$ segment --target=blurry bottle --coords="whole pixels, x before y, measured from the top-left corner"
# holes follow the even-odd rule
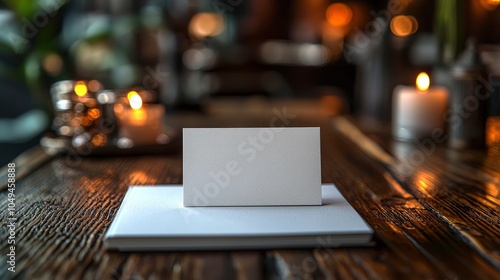
[[[391,84],[391,78],[393,75],[393,62],[390,57],[394,54],[391,45],[391,33],[388,27],[388,23],[384,23],[385,28],[381,31],[373,34],[368,43],[358,48],[352,48],[358,51],[354,54],[358,65],[356,76],[355,93],[356,100],[355,109],[356,113],[363,121],[380,123],[385,122],[390,120],[391,104],[391,95],[394,85]],[[354,36],[367,36],[364,34],[357,34]],[[376,21],[385,21],[381,17]]]
[[[477,50],[475,40],[469,39],[465,50],[453,67],[451,71],[453,79],[450,96],[450,111],[451,115],[448,117],[449,125],[449,146],[456,149],[479,149],[485,147],[485,133],[487,114],[487,101],[490,95],[484,83],[487,80],[486,69]]]

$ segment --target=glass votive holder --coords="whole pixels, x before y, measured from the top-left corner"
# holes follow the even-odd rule
[[[142,90],[127,90],[119,97],[114,105],[114,111],[117,121],[119,141],[117,145],[121,148],[127,148],[135,146],[160,144],[163,136],[163,131],[164,127],[163,120],[165,112],[164,108],[162,104],[146,103],[154,99],[150,91]]]
[[[117,95],[115,91],[109,90],[104,90],[97,93],[97,97],[96,98],[98,103],[99,103],[102,110],[102,115],[98,123],[100,131],[110,135],[114,135],[116,131],[117,127],[116,118],[114,111],[114,106],[117,101]]]
[[[50,90],[52,100],[55,111],[55,115],[53,123],[53,127],[59,135],[71,137],[78,135],[97,127],[102,117],[103,113],[102,107],[96,99],[97,94],[103,89],[102,85],[98,80],[84,81],[64,80],[53,84]]]

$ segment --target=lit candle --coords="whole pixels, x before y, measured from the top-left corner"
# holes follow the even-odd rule
[[[142,99],[138,93],[134,91],[130,91],[127,96],[130,106],[131,107],[126,107],[121,104],[115,104],[115,113],[118,120],[119,130],[119,136],[122,137],[127,138],[132,141],[134,145],[155,144],[159,135],[162,133],[164,110],[163,105],[153,104],[143,104]]]
[[[396,139],[405,140],[422,139],[428,137],[434,137],[441,138],[445,132],[444,128],[445,124],[444,120],[448,102],[448,92],[446,88],[442,87],[430,87],[430,81],[429,76],[425,73],[420,73],[416,80],[416,88],[412,87],[399,85],[394,89],[393,96],[393,135]]]

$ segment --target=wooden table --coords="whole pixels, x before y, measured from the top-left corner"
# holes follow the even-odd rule
[[[427,142],[420,146],[409,143],[399,143],[391,140],[385,126],[359,130],[348,117],[329,117],[311,103],[304,102],[287,107],[287,112],[296,115],[287,126],[321,126],[322,182],[333,182],[352,205],[376,231],[376,246],[367,248],[313,248],[305,250],[127,253],[106,250],[103,244],[103,237],[117,211],[129,185],[182,184],[182,155],[180,151],[169,155],[147,155],[135,157],[88,157],[70,166],[65,156],[54,157],[23,178],[19,178],[16,185],[16,273],[7,271],[6,255],[9,248],[7,241],[7,189],[0,192],[0,205],[2,210],[0,278],[45,279],[255,279],[263,278],[298,279],[500,279],[500,149],[494,146],[487,151],[456,152]],[[209,114],[188,114],[171,116],[168,122],[181,126],[202,127],[269,126],[270,119],[284,106],[264,106],[258,102],[252,105],[240,103],[230,106],[212,107]]]

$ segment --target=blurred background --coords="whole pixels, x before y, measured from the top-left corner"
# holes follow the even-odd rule
[[[144,88],[156,94],[156,102],[165,106],[168,112],[188,110],[203,113],[208,102],[219,99],[315,99],[335,107],[337,111],[375,122],[389,122],[391,117],[391,93],[397,84],[413,85],[418,72],[428,71],[434,84],[449,85],[448,71],[464,48],[466,39],[473,36],[489,72],[497,77],[500,71],[500,0],[417,0],[338,1],[324,0],[36,0],[4,0],[0,5],[0,165],[4,165],[21,152],[38,143],[42,135],[51,129],[54,111],[50,96],[50,85],[61,80],[99,80],[106,89]],[[492,108],[492,114],[497,114],[498,109]]]

